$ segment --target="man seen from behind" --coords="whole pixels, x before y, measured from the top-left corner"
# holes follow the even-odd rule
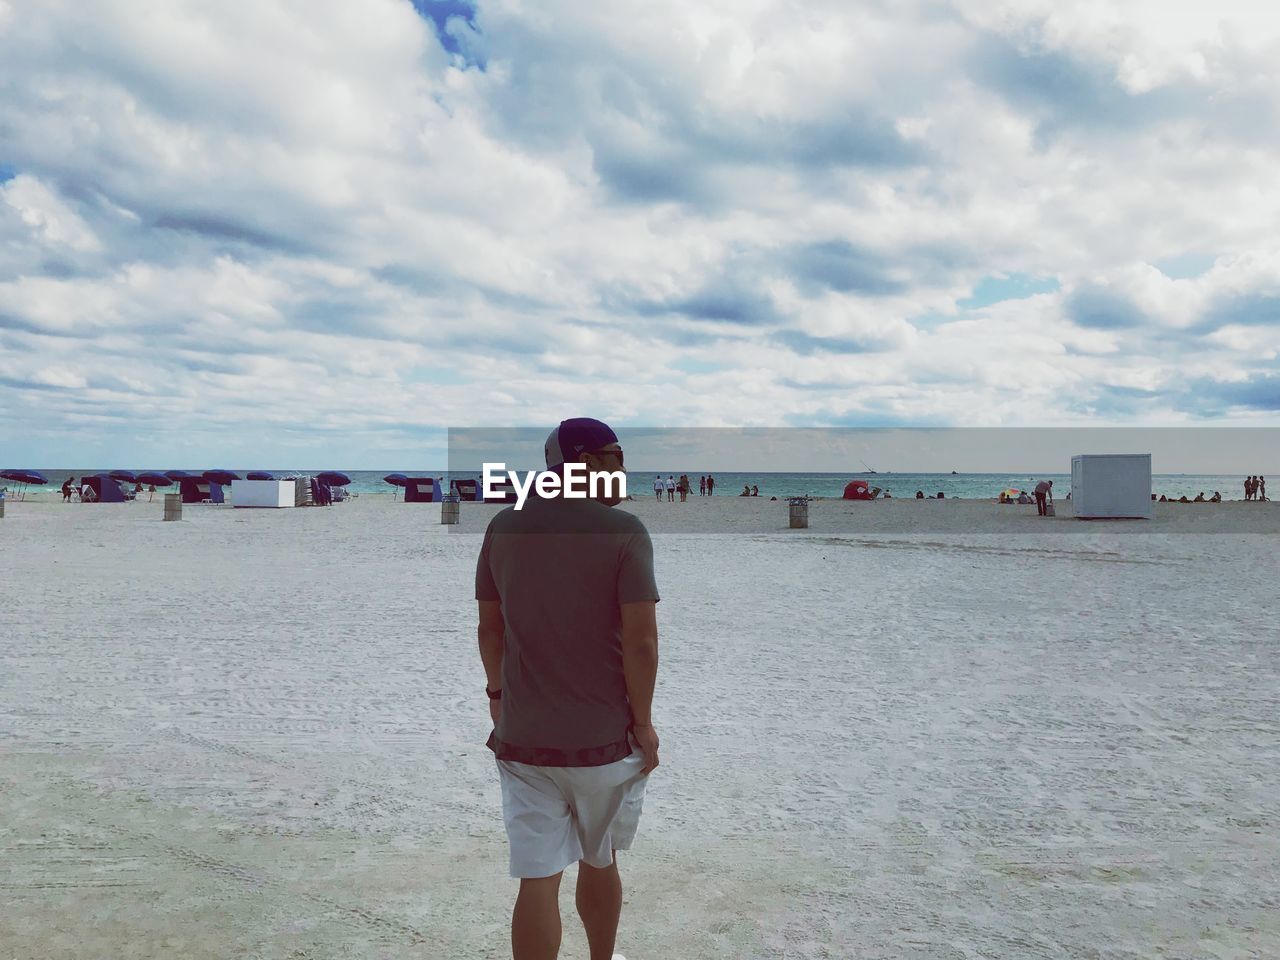
[[[477,566],[478,634],[494,728],[488,742],[498,765],[512,876],[521,880],[510,928],[514,960],[555,960],[562,936],[558,896],[563,869],[577,861],[576,905],[589,943],[591,960],[611,960],[623,900],[615,853],[629,848],[637,829],[647,777],[658,764],[658,738],[652,724],[651,707],[657,668],[656,590],[652,544],[644,525],[632,514],[613,510],[622,490],[597,500],[531,496],[522,510],[507,508],[496,515],[486,531]],[[567,462],[582,462],[590,473],[623,471],[623,452],[612,429],[596,419],[565,419],[549,436],[545,449],[547,469],[559,472]]]

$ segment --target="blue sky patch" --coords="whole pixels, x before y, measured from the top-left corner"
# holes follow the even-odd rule
[[[1173,280],[1194,278],[1208,272],[1212,267],[1216,258],[1210,254],[1192,253],[1188,253],[1156,261],[1153,265],[1166,276]]]
[[[958,301],[957,306],[966,309],[975,309],[985,307],[1003,301],[1029,298],[1036,295],[1055,292],[1059,289],[1060,285],[1056,278],[1036,278],[1026,274],[1015,273],[1008,275],[996,275],[983,277],[975,287],[969,297]]]
[[[470,52],[462,48],[455,37],[449,32],[448,21],[453,18],[460,18],[473,30],[477,29],[475,20],[476,8],[474,4],[460,0],[411,0],[413,7],[421,16],[432,24],[442,47],[450,54],[460,56],[477,65],[484,66],[469,59]]]
[[[0,184],[7,182],[15,177],[18,173],[17,168],[9,164],[4,163],[0,163]]]
[[[672,368],[688,374],[699,374],[719,372],[730,368],[728,364],[711,361],[707,361],[689,358],[674,361],[670,364]]]

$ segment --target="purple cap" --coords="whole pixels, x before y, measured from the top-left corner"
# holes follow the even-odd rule
[[[562,421],[548,436],[545,447],[545,458],[548,469],[560,468],[565,462],[576,462],[582,453],[595,451],[618,441],[617,434],[606,424],[593,418],[573,418]]]

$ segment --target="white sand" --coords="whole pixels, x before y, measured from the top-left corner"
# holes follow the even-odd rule
[[[664,747],[635,849],[621,858],[627,897],[619,948],[628,958],[1280,957],[1280,684],[1275,631],[1280,513],[1272,504],[1163,505],[1154,523],[1040,520],[1032,509],[970,502],[814,503],[809,531],[788,531],[785,501],[695,498],[683,506],[639,500],[633,507],[656,533],[663,657],[656,713]],[[514,883],[508,878],[470,594],[477,535],[494,508],[464,505],[461,531],[439,527],[439,508],[367,497],[329,509],[256,511],[187,506],[182,523],[161,523],[161,503],[93,506],[8,502],[0,539],[0,957],[503,958]],[[565,880],[565,958],[587,957]]]

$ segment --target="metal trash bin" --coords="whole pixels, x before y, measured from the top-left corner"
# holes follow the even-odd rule
[[[789,526],[793,529],[809,527],[809,497],[788,498],[789,508]]]
[[[163,521],[178,521],[182,519],[182,501],[181,494],[169,493],[164,494],[164,508]]]
[[[441,524],[458,524],[460,519],[460,496],[456,494],[446,494],[442,497],[441,520]]]

